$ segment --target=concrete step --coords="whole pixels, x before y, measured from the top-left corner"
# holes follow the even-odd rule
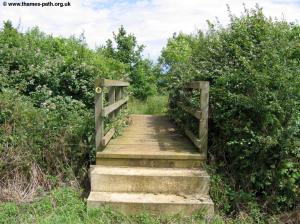
[[[146,212],[155,215],[172,215],[180,213],[184,215],[189,215],[198,210],[203,210],[209,216],[213,214],[214,210],[214,205],[212,201],[209,196],[197,195],[188,195],[156,194],[134,193],[122,193],[100,192],[92,192],[91,190],[87,203],[88,208],[95,208],[103,206],[108,206],[122,213],[129,215],[136,214],[140,214]]]
[[[97,166],[93,166],[90,171],[91,181],[91,191],[98,192],[136,192],[157,193],[180,194],[180,193],[187,194],[200,194],[207,195],[209,190],[209,176],[205,171],[197,169],[163,168],[135,167],[119,167]]]
[[[119,150],[121,151],[109,151],[97,152],[96,161],[96,165],[114,166],[145,167],[168,168],[201,168],[205,163],[206,157],[199,153],[191,154],[193,153],[185,153],[163,152],[153,152],[153,151],[149,153],[145,152],[141,153],[132,153],[128,151],[124,150],[125,151]]]

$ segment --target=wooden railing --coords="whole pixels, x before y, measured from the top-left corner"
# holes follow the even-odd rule
[[[184,125],[184,129],[185,133],[199,150],[201,152],[205,154],[207,154],[208,132],[208,119],[209,97],[209,82],[205,81],[194,81],[183,86],[183,90],[185,91],[190,90],[196,90],[200,91],[200,97],[199,101],[200,105],[199,104],[199,109],[194,109],[187,106],[182,102],[176,102],[177,106],[187,113],[191,114],[194,117],[199,121],[199,125],[198,136],[197,136],[192,132],[188,129],[187,125]]]
[[[96,144],[96,150],[100,150],[104,148],[108,143],[115,133],[115,129],[111,128],[107,133],[104,133],[104,117],[114,118],[119,113],[120,107],[127,103],[128,99],[128,96],[126,96],[124,89],[129,86],[128,82],[113,80],[104,79],[100,79],[96,80],[96,84],[95,91],[96,92],[95,99],[95,124],[96,134],[95,138]],[[105,106],[104,107],[105,92],[104,88],[108,88],[108,99],[109,105]]]

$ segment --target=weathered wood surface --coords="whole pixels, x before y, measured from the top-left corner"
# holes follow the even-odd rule
[[[127,82],[116,80],[102,79],[98,79],[96,82],[96,86],[106,87],[117,86],[121,86],[125,87],[131,85]]]
[[[102,90],[99,92],[96,91],[95,98],[95,128],[96,132],[95,137],[96,145],[96,149],[100,149],[101,147],[102,141],[104,134],[104,123],[101,114],[103,107],[103,92]]]
[[[117,109],[121,106],[128,101],[128,97],[125,97],[125,98],[118,101],[104,108],[103,108],[102,112],[102,116],[105,117],[109,114]]]
[[[109,105],[110,105],[114,104],[116,100],[115,93],[115,88],[116,87],[113,86],[109,87],[108,98]],[[112,110],[109,114],[110,119],[113,119],[115,116],[114,110],[113,112]],[[103,115],[105,108],[104,108],[102,112],[102,117]]]
[[[155,116],[134,116],[135,121],[122,137],[116,140],[112,140],[108,150],[122,150],[127,151],[127,147],[134,151],[138,148],[147,148],[147,150],[170,150],[175,151],[179,148],[183,149],[183,151],[194,149],[188,141],[187,143],[185,136],[180,136],[178,139],[178,132],[175,126],[165,119],[157,118],[154,119]],[[98,79],[96,83],[95,124],[96,122],[96,146],[97,150],[106,146],[116,131],[112,129],[105,135],[103,128],[103,117],[108,117],[111,119],[118,113],[120,109],[128,100],[128,96],[124,97],[125,93],[123,88],[130,84],[122,81],[103,79]],[[192,115],[199,120],[199,125],[198,136],[196,136],[189,130],[185,129],[185,134],[198,149],[201,153],[207,154],[208,118],[209,83],[205,81],[195,81],[184,85],[184,88],[194,89],[200,91],[200,97],[199,102],[200,110],[193,109],[186,106],[181,102],[177,102],[177,106],[181,108],[186,112]],[[108,97],[109,105],[104,108],[103,101],[104,94],[103,87],[109,87]],[[174,139],[174,133],[176,137]]]
[[[209,99],[209,82],[205,82],[201,81],[199,84],[201,92],[200,99],[200,107],[202,114],[202,116],[200,120],[199,129],[199,138],[201,142],[201,146],[200,146],[203,153],[207,154],[207,150],[208,134],[208,119]]]
[[[180,132],[176,125],[171,123],[166,116],[158,116],[136,115],[131,116],[132,121],[131,125],[124,130],[124,134],[115,139],[110,141],[107,146],[101,154],[105,153],[112,154],[124,154],[139,155],[143,154],[148,155],[175,155],[181,156],[183,155],[193,157],[199,157],[199,153],[197,149],[193,144],[184,134],[185,133]]]
[[[109,119],[113,119],[119,112],[122,106],[128,101],[128,97],[123,97],[123,88],[129,86],[129,83],[123,81],[104,79],[97,79],[95,83],[95,126],[96,134],[95,138],[96,144],[96,149],[97,151],[104,148],[113,136],[115,132],[114,128],[110,129],[105,135],[104,130],[104,117],[109,117]],[[108,101],[109,105],[105,107],[104,106],[105,93],[104,88],[108,88]]]
[[[102,145],[105,146],[106,146],[113,136],[115,132],[115,128],[111,128],[106,134],[103,138],[102,141]]]
[[[181,102],[177,102],[177,106],[179,106],[181,108],[185,111],[189,113],[195,117],[199,119],[201,119],[201,111],[197,110],[195,110],[186,106]]]
[[[188,138],[189,136],[189,138],[194,144],[198,149],[201,149],[201,143],[200,139],[197,138],[190,130],[186,129],[185,128],[185,133]]]
[[[198,131],[199,135],[195,136],[191,131],[187,129],[187,124],[185,124],[185,133],[199,150],[201,152],[205,154],[207,154],[208,123],[208,119],[209,97],[209,82],[205,81],[194,81],[183,85],[183,90],[188,89],[194,89],[199,91],[200,93],[200,97],[199,102],[200,110],[196,110],[192,108],[185,106],[182,102],[178,102],[175,104],[186,112],[192,115],[198,119],[199,121]]]
[[[197,89],[198,89],[198,90],[207,88],[209,84],[209,82],[205,81],[194,81],[189,83],[185,85],[184,84],[184,88]]]

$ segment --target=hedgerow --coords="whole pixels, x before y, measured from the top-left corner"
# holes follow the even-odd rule
[[[99,52],[88,48],[82,36],[78,38],[72,37],[68,38],[54,37],[45,34],[37,28],[33,28],[24,33],[20,32],[8,21],[4,23],[3,28],[0,32],[0,162],[0,200],[31,200],[41,190],[47,190],[64,183],[80,182],[87,178],[86,171],[90,163],[94,161],[95,154],[94,137],[94,85],[97,78],[123,79],[127,77],[126,73],[127,65],[115,59],[107,57]],[[123,126],[125,122],[120,122],[120,117],[116,117],[114,125]],[[106,129],[111,126],[111,122],[105,122]],[[127,112],[122,110],[121,116],[125,116]]]
[[[266,18],[259,6],[254,10],[246,10],[240,18],[230,14],[230,22],[228,26],[224,27],[219,24],[209,23],[209,30],[205,33],[201,31],[194,35],[179,34],[170,39],[162,54],[160,62],[168,68],[168,82],[170,93],[170,115],[179,122],[184,122],[188,117],[174,105],[178,99],[182,97],[181,85],[192,80],[210,81],[209,141],[209,156],[210,162],[215,168],[216,175],[223,179],[227,189],[217,189],[212,186],[212,194],[218,207],[226,213],[248,209],[256,202],[262,211],[273,212],[291,209],[299,203],[300,189],[300,178],[299,147],[296,142],[299,136],[300,86],[300,28],[298,24]],[[196,107],[193,97],[189,97],[186,102]],[[185,58],[179,60],[173,55],[180,55]]]

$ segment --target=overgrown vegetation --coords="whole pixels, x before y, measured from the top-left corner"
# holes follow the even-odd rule
[[[136,38],[133,34],[127,34],[127,33],[123,26],[121,26],[117,33],[114,33],[113,41],[110,39],[107,40],[106,45],[97,50],[109,58],[112,58],[123,63],[126,67],[126,72],[131,83],[130,89],[135,97],[139,99],[144,100],[149,96],[154,95],[157,91],[157,87],[156,83],[160,74],[160,68],[154,65],[150,60],[142,58],[142,52],[145,46],[141,45],[138,45]]]
[[[158,115],[162,115],[166,113],[167,112],[168,100],[168,96],[162,95],[160,96],[151,96],[149,97],[145,100],[141,100],[133,98],[130,99],[128,105],[128,109],[130,114],[145,114],[152,115],[150,114]]]
[[[102,47],[95,51],[88,48],[84,40],[84,36],[67,38],[52,37],[41,32],[38,28],[34,28],[24,33],[19,32],[10,22],[5,22],[3,28],[0,32],[0,201],[30,201],[39,193],[67,183],[77,185],[87,178],[86,173],[89,164],[94,161],[95,154],[94,137],[94,83],[97,78],[124,79],[132,78],[137,71],[133,69],[138,65],[132,65],[133,61],[128,62],[124,60],[133,53],[137,64],[147,63],[148,69],[154,70],[154,66],[141,58],[142,48],[135,50],[138,45],[133,35],[127,35],[122,26],[116,36],[118,50],[111,49],[113,53],[112,57],[103,51],[108,47]],[[133,92],[137,97],[145,98],[151,93],[143,90],[143,86],[133,87]],[[121,111],[120,116],[114,119],[114,125],[125,125],[120,118],[127,112]],[[138,87],[143,94],[141,97],[134,89]],[[107,131],[112,124],[105,121]],[[148,79],[156,75],[147,72]],[[139,74],[142,80],[147,73]],[[154,89],[156,84],[147,83]],[[127,44],[132,47],[128,52]]]
[[[28,97],[19,95],[16,91],[10,90],[6,90],[0,94],[0,182],[0,201],[30,201],[36,196],[39,191],[49,190],[60,185],[64,182],[68,182],[72,185],[78,186],[76,177],[81,181],[84,177],[86,168],[90,160],[91,147],[89,147],[88,137],[93,125],[90,112],[84,109],[83,105],[77,102],[62,102],[52,105],[58,107],[54,110],[50,110],[46,108],[36,108]]]
[[[181,87],[183,83],[193,80],[210,81],[209,151],[210,163],[215,169],[211,194],[219,210],[227,214],[234,214],[244,211],[250,213],[254,211],[266,213],[274,213],[292,209],[299,205],[300,199],[300,149],[295,142],[299,136],[300,106],[300,25],[266,18],[258,6],[255,10],[246,10],[240,18],[230,14],[230,24],[224,27],[219,24],[209,24],[209,30],[205,33],[201,31],[194,35],[178,34],[169,39],[167,46],[163,50],[160,61],[168,71],[167,78],[170,94],[170,115],[179,122],[185,120],[187,115],[182,116],[183,112],[175,106],[176,101],[184,97]],[[194,103],[193,95],[184,100],[190,105],[197,107]]]
[[[223,217],[216,217],[210,221],[214,223],[271,223],[277,221],[270,216],[280,212],[293,210],[300,202],[300,151],[299,147],[300,125],[300,25],[266,18],[260,8],[251,10],[246,10],[241,18],[230,15],[230,24],[226,27],[211,23],[208,31],[190,35],[181,33],[170,38],[163,51],[158,66],[141,56],[144,46],[138,44],[134,34],[128,34],[122,26],[105,45],[94,51],[86,46],[84,37],[58,38],[44,34],[36,27],[22,34],[7,21],[0,33],[0,202],[0,223],[171,223],[205,223],[201,213],[188,218],[178,216],[166,218],[144,215],[126,217],[107,209],[86,212],[86,206],[78,191],[87,178],[87,168],[95,157],[94,136],[94,81],[98,78],[123,79],[132,83],[130,91],[133,96],[129,103],[129,112],[140,114],[164,114],[169,101],[169,115],[178,122],[188,121],[193,130],[193,120],[175,106],[176,101],[183,98],[189,106],[198,107],[199,95],[193,92],[185,96],[181,89],[182,84],[192,80],[205,80],[210,82],[209,153],[212,181],[211,194],[218,209]],[[156,96],[167,86],[170,96]],[[122,125],[120,117],[116,117],[113,123]],[[106,122],[105,131],[113,124]],[[166,73],[161,75],[160,64]],[[39,200],[28,203],[39,196]],[[15,202],[28,202],[21,205]]]
[[[229,219],[216,216],[211,218],[205,217],[201,211],[195,213],[189,217],[183,217],[179,215],[175,215],[167,217],[155,217],[147,214],[143,214],[132,216],[125,216],[108,208],[93,209],[87,210],[84,202],[80,197],[78,192],[70,188],[58,188],[53,190],[47,195],[32,203],[17,204],[12,202],[8,203],[0,203],[0,223],[25,223],[23,224],[32,223],[45,223],[43,224],[52,223],[67,223],[71,224],[76,223],[107,224],[157,224],[161,223],[176,224],[197,224],[204,223],[221,224],[225,223],[238,224],[256,224],[258,219],[256,220],[245,214],[235,219]],[[270,219],[270,223],[276,223],[276,219]]]

